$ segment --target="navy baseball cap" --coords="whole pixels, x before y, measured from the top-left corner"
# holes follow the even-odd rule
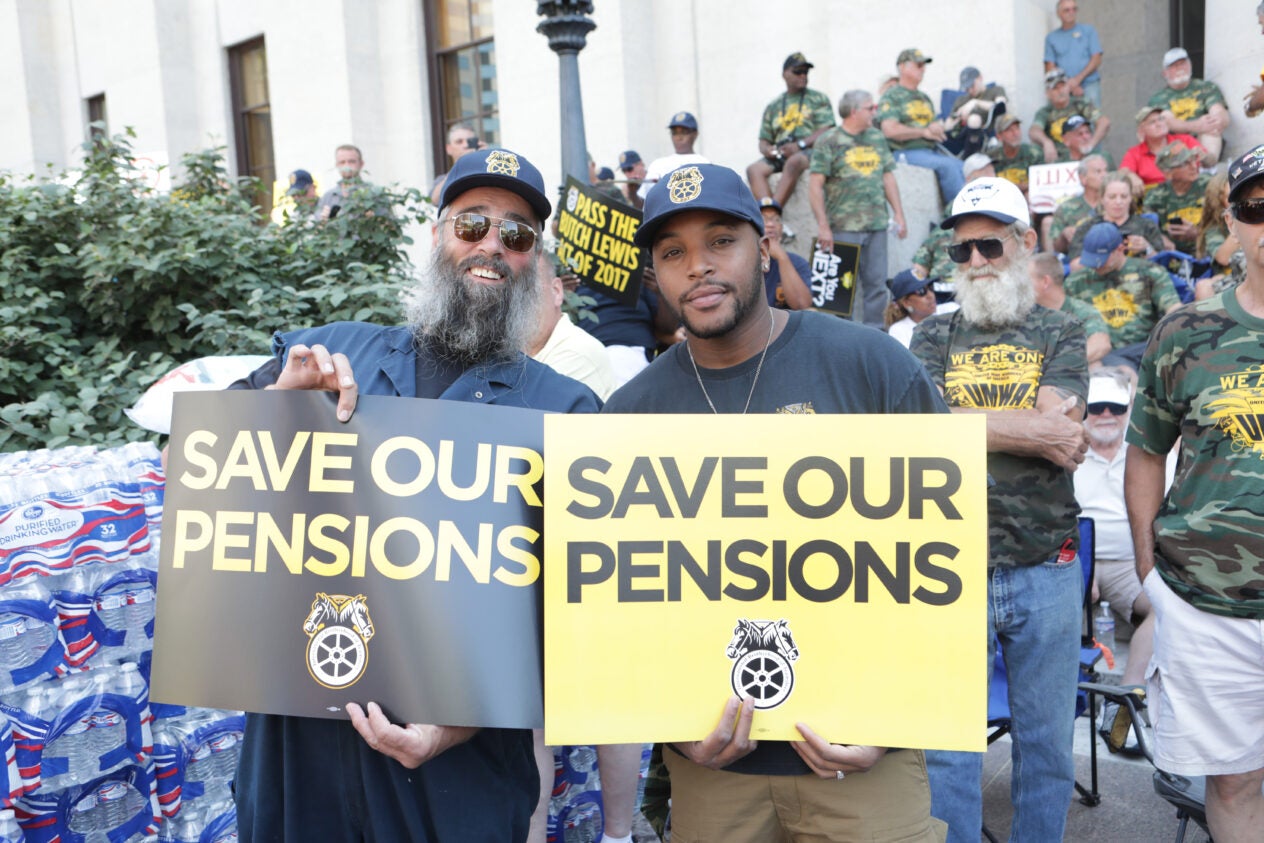
[[[313,179],[310,173],[303,169],[299,169],[292,172],[289,177],[290,186],[287,192],[288,195],[298,195],[306,192],[309,187],[313,185]]]
[[[457,159],[446,179],[439,205],[440,213],[463,193],[475,187],[493,187],[507,190],[521,196],[537,214],[541,223],[548,219],[552,210],[551,204],[545,194],[544,182],[539,170],[523,156],[502,148],[491,148],[470,152]]]
[[[966,66],[961,71],[959,75],[959,86],[962,91],[967,90],[973,83],[977,79],[981,76],[980,70],[973,66]]]
[[[601,181],[609,181],[614,179],[614,174],[612,169],[608,167],[601,167],[597,172],[597,179]]]
[[[1079,114],[1075,114],[1067,118],[1064,123],[1062,131],[1064,135],[1068,132],[1073,131],[1085,126],[1091,127],[1086,118]]]
[[[1089,268],[1096,269],[1104,265],[1115,250],[1122,244],[1123,240],[1121,233],[1115,224],[1108,222],[1103,222],[1095,225],[1086,234],[1080,259],[1082,265]]]
[[[675,113],[668,124],[668,128],[682,127],[694,131],[698,131],[698,125],[694,115],[685,111]]]
[[[1228,170],[1230,190],[1229,198],[1231,203],[1241,200],[1241,195],[1250,184],[1264,175],[1264,145],[1259,145],[1243,155],[1231,164]]]
[[[919,279],[911,269],[905,269],[897,274],[894,278],[887,282],[893,299],[897,301],[905,296],[916,292],[929,285],[933,285],[939,278],[929,277],[925,279]]]
[[[630,169],[643,160],[636,150],[627,150],[619,154],[618,162],[620,169],[625,170]]]
[[[761,210],[769,208],[776,210],[780,215],[783,210],[781,205],[772,197],[762,197],[758,203]]]
[[[692,164],[677,168],[654,185],[649,191],[644,204],[643,219],[634,238],[635,245],[647,249],[653,244],[657,230],[669,217],[682,212],[696,210],[712,210],[750,222],[762,236],[765,230],[759,205],[743,180],[731,169],[715,164]]]

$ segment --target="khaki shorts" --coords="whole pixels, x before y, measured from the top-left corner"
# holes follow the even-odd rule
[[[1105,561],[1097,560],[1094,569],[1101,600],[1108,601],[1114,614],[1132,624],[1133,607],[1137,598],[1143,593],[1142,585],[1137,575],[1134,561]]]
[[[908,750],[887,753],[867,773],[848,773],[844,780],[824,779],[812,774],[792,776],[749,775],[712,770],[693,763],[668,747],[662,752],[670,773],[672,792],[672,843],[822,843],[829,841],[943,842],[947,834],[944,824],[930,816],[930,792],[923,752]]]
[[[1194,608],[1169,588],[1156,569],[1146,576],[1144,588],[1151,601],[1156,620],[1153,655],[1147,673],[1147,698],[1155,739],[1155,764],[1162,770],[1184,776],[1239,774],[1264,769],[1264,621],[1220,616]]]

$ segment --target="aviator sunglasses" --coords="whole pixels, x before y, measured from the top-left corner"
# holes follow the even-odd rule
[[[1235,219],[1249,225],[1255,225],[1264,223],[1264,199],[1253,199],[1233,203],[1230,207]]]
[[[955,263],[964,264],[970,262],[972,249],[976,249],[985,260],[993,260],[1002,256],[1004,247],[1004,241],[1008,239],[1013,235],[1008,235],[1002,238],[987,238],[966,240],[949,244],[946,251],[950,259]]]
[[[522,253],[529,252],[535,245],[537,234],[535,230],[525,223],[468,212],[455,215],[450,219],[455,236],[460,240],[471,243],[477,243],[485,237],[493,226],[498,228],[501,243],[511,251]]]

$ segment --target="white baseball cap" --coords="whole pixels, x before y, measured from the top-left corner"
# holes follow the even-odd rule
[[[1109,376],[1097,376],[1090,379],[1086,404],[1108,403],[1126,407],[1130,402],[1131,398],[1130,389],[1119,384],[1115,377]]]
[[[983,215],[1007,224],[1019,221],[1030,227],[1030,215],[1027,202],[1019,188],[1007,179],[996,177],[982,177],[969,183],[958,193],[953,202],[950,216],[942,221],[941,228],[951,229],[957,220],[968,215]]]
[[[1166,69],[1176,62],[1189,59],[1189,53],[1183,48],[1177,47],[1168,50],[1165,54],[1163,60],[1163,68]]]

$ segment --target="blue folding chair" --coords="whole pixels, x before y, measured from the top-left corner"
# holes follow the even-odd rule
[[[1199,259],[1182,251],[1176,250],[1164,250],[1150,257],[1150,261],[1160,266],[1168,272],[1183,303],[1191,302],[1194,297],[1194,282],[1210,274],[1212,262],[1210,258]]]

